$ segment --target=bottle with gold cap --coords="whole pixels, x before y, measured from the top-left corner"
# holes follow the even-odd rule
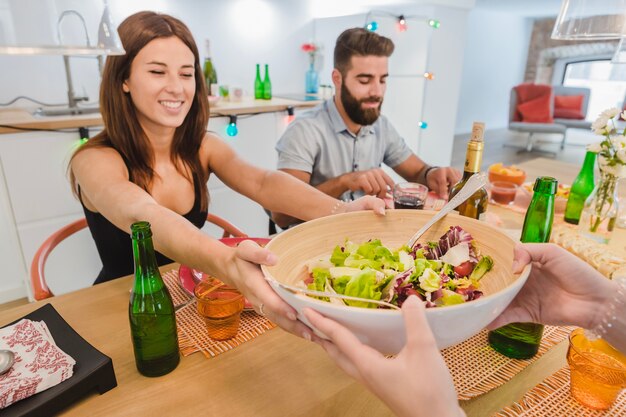
[[[455,196],[473,174],[480,172],[481,165],[484,146],[484,131],[485,125],[481,122],[474,122],[469,142],[467,146],[466,157],[463,176],[461,180],[451,188],[449,195],[449,199]],[[476,191],[473,195],[455,209],[461,215],[477,219],[481,219],[487,208],[488,198],[488,193],[484,187]]]

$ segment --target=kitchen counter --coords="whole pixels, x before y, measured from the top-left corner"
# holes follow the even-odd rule
[[[101,114],[97,113],[78,115],[54,116],[34,116],[31,112],[35,109],[14,108],[0,109],[0,134],[20,132],[26,130],[45,130],[68,129],[81,127],[102,126]],[[256,100],[248,97],[239,102],[228,102],[222,101],[210,106],[210,114],[214,117],[244,114],[261,113],[284,111],[290,106],[296,108],[306,108],[316,106],[320,101],[302,101],[279,98],[274,98],[270,100]]]

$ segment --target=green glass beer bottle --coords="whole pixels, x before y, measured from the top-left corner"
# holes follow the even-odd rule
[[[180,360],[178,345],[175,311],[172,300],[159,272],[152,241],[152,233],[148,222],[142,221],[135,223],[131,226],[135,269],[135,279],[130,298],[129,309],[129,318],[136,365],[139,372],[144,376],[153,377],[166,374],[175,369]]]
[[[272,86],[269,74],[269,68],[268,64],[265,64],[265,74],[263,84],[263,99],[268,100],[272,99]]]
[[[254,88],[255,99],[263,99],[263,82],[261,78],[260,65],[261,64],[256,64],[256,72]]]
[[[596,153],[587,151],[585,157],[582,168],[571,187],[564,215],[564,220],[569,223],[574,224],[578,224],[585,201],[594,189],[594,169],[596,157]]]
[[[556,179],[549,177],[540,177],[536,179],[533,189],[534,193],[526,214],[520,240],[524,243],[544,243],[549,241],[552,228],[554,213],[554,200],[558,185]],[[508,357],[520,359],[527,359],[533,357],[538,351],[543,332],[544,326],[536,323],[513,323],[488,332],[489,345],[496,351]]]

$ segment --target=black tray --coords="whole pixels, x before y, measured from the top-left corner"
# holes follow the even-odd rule
[[[74,366],[73,376],[59,384],[0,410],[0,416],[5,417],[30,416],[49,416],[60,411],[89,393],[96,391],[101,394],[117,386],[117,383],[111,359],[93,347],[78,334],[59,314],[51,304],[47,304],[23,317],[35,321],[44,321],[53,337],[58,347],[72,357],[77,362]],[[20,320],[14,322],[6,325],[10,325]]]

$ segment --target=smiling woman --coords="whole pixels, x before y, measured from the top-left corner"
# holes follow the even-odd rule
[[[310,330],[296,319],[295,312],[274,293],[263,278],[258,264],[275,264],[276,257],[252,241],[245,241],[236,248],[229,247],[199,231],[206,219],[209,202],[207,180],[214,173],[223,183],[270,210],[280,210],[306,220],[331,214],[338,205],[336,200],[285,174],[263,170],[246,163],[219,137],[206,131],[208,122],[208,96],[196,45],[187,26],[171,16],[150,12],[140,12],[128,17],[119,27],[119,35],[127,54],[108,58],[104,69],[100,95],[104,130],[79,148],[71,158],[69,170],[74,190],[81,203],[103,265],[96,284],[133,273],[132,248],[129,233],[130,225],[138,221],[151,223],[158,265],[163,265],[173,260],[220,278],[227,284],[237,287],[257,309],[263,304],[263,311],[277,324],[301,336],[311,337]],[[383,213],[384,201],[369,197],[340,206],[341,211],[371,209]]]

